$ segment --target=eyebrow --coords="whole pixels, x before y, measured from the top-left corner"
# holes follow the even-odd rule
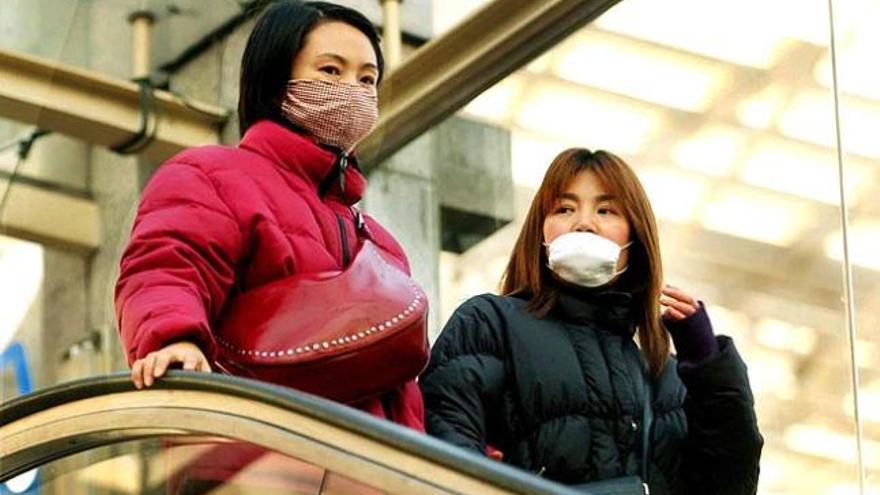
[[[340,55],[333,53],[328,52],[318,55],[317,58],[324,57],[331,58],[344,65],[348,63],[347,59],[346,59]],[[368,68],[378,71],[377,65],[370,62],[367,62],[361,66],[361,69]]]
[[[598,202],[607,201],[617,200],[617,196],[610,194],[601,194],[594,197],[593,200]],[[570,193],[564,193],[564,192],[560,194],[558,199],[566,199],[574,201],[579,201],[580,197],[574,194]]]

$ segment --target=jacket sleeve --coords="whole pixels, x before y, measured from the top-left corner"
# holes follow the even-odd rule
[[[190,340],[198,344],[210,360],[215,356],[216,348],[209,323],[217,317],[234,282],[236,265],[243,255],[241,228],[209,176],[196,165],[177,161],[164,164],[150,181],[142,196],[129,242],[122,255],[115,295],[116,312],[120,334],[129,362],[176,341]]]
[[[717,354],[694,367],[679,367],[679,374],[687,389],[687,394],[684,405],[688,424],[688,435],[682,457],[680,480],[686,487],[680,493],[722,495],[754,495],[757,490],[760,456],[763,444],[763,439],[758,429],[753,397],[749,383],[746,366],[729,337],[718,336],[719,350]]]
[[[460,306],[447,323],[432,350],[429,366],[420,378],[426,409],[426,429],[429,434],[461,447],[483,453],[487,442],[487,425],[497,413],[494,407],[499,404],[499,399],[505,383],[503,348],[498,337],[497,322],[480,309],[473,299]]]

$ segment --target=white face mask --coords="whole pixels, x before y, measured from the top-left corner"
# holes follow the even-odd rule
[[[573,284],[585,287],[598,287],[609,283],[617,276],[625,271],[626,267],[617,271],[617,264],[621,250],[630,246],[631,242],[622,247],[610,240],[595,234],[587,232],[571,232],[559,236],[547,245],[548,263],[549,268],[561,279]]]

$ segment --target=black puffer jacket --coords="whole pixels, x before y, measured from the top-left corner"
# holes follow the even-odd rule
[[[420,381],[424,393],[428,433],[460,446],[482,452],[488,443],[503,452],[505,462],[561,482],[572,484],[640,474],[644,371],[643,359],[633,340],[634,330],[630,296],[621,292],[592,295],[589,301],[565,295],[548,317],[539,320],[527,312],[522,299],[490,295],[476,296],[459,307],[447,324],[432,351],[431,361]],[[693,368],[677,370],[673,359],[654,383],[653,420],[649,469],[652,495],[755,494],[757,487],[758,463],[763,442],[758,430],[745,366],[729,337],[717,337],[721,352]]]

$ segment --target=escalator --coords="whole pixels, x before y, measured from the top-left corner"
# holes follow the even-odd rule
[[[0,493],[94,495],[153,494],[196,495],[300,494],[304,495],[457,494],[572,494],[567,488],[342,405],[282,387],[224,375],[174,371],[149,389],[135,390],[127,373],[87,379],[59,385],[14,399],[0,406]]]

